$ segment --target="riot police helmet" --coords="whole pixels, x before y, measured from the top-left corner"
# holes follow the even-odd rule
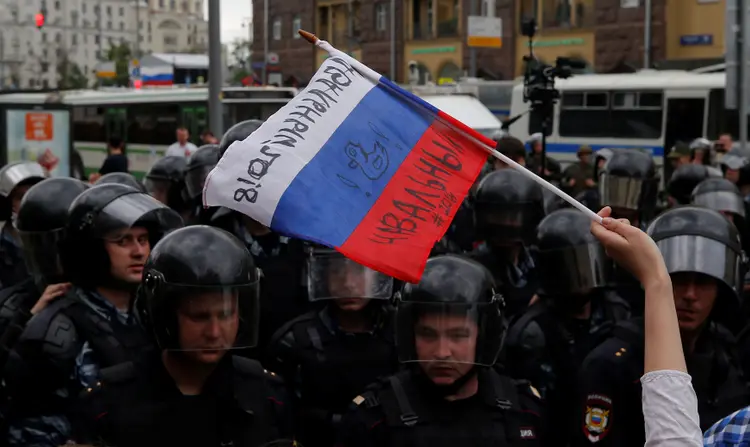
[[[123,172],[113,172],[104,175],[97,180],[94,185],[106,184],[110,184],[112,183],[125,185],[136,189],[142,192],[146,192],[145,187],[131,174]]]
[[[746,214],[745,203],[737,186],[730,181],[724,178],[709,178],[704,180],[695,187],[692,193],[692,204],[715,210],[723,214],[734,216],[744,219]]]
[[[704,137],[694,139],[690,144],[689,147],[691,155],[691,159],[699,159],[701,163],[706,165],[710,164],[713,156],[713,143]]]
[[[220,153],[219,146],[215,144],[209,144],[199,147],[197,151],[192,154],[185,169],[185,185],[187,194],[189,199],[194,200],[201,197],[205,181],[208,175],[217,164],[221,157]]]
[[[693,190],[703,181],[711,177],[719,177],[717,173],[703,165],[690,164],[686,164],[678,167],[672,175],[667,185],[667,192],[678,204],[685,205],[690,203]]]
[[[744,279],[741,275],[743,258],[740,234],[734,224],[718,212],[710,209],[690,205],[673,208],[657,216],[646,232],[653,239],[660,251],[670,275],[682,273],[697,273],[705,275],[717,281],[721,289],[720,295],[729,298],[724,300],[738,305],[740,290]]]
[[[37,285],[42,288],[47,285],[63,282],[63,274],[60,262],[60,252],[61,244],[64,239],[69,207],[76,197],[88,189],[88,185],[78,179],[60,177],[46,179],[36,184],[29,189],[21,202],[16,221],[16,225],[23,248],[25,261],[29,271],[34,278]]]
[[[615,210],[640,211],[645,211],[653,209],[656,203],[658,182],[658,177],[656,173],[656,167],[651,154],[637,149],[615,149],[598,175],[599,190],[601,203],[610,206]]]
[[[474,201],[474,212],[475,224],[478,235],[492,244],[503,245],[519,242],[528,244],[533,242],[535,228],[545,215],[545,200],[543,191],[540,185],[521,173],[514,169],[503,169],[488,174],[478,185]]]
[[[134,227],[140,227],[147,230],[149,247],[153,247],[163,235],[183,225],[180,215],[149,195],[128,186],[119,184],[105,184],[91,187],[79,195],[71,204],[69,208],[64,247],[61,253],[61,262],[65,275],[74,283],[85,288],[102,285],[112,280],[110,259],[105,247],[105,242],[141,243],[141,241],[130,241],[128,235],[122,233]]]
[[[393,278],[349,259],[335,250],[320,246],[311,245],[307,246],[307,285],[308,297],[310,301],[328,300],[341,300],[352,301],[352,307],[356,307],[359,303],[364,304],[372,300],[390,300],[393,295]]]
[[[232,126],[223,136],[219,144],[220,154],[222,157],[228,148],[236,141],[243,141],[259,128],[265,122],[261,120],[252,119],[250,120],[242,121]]]
[[[8,164],[0,170],[0,196],[10,198],[12,194],[18,187],[25,186],[29,186],[39,182],[45,179],[47,175],[43,167],[39,164],[35,162],[23,161]]]
[[[594,178],[598,178],[598,173],[601,172],[606,164],[612,156],[613,150],[609,148],[601,148],[595,152],[593,170],[594,168]]]
[[[545,295],[555,296],[586,295],[594,289],[604,288],[613,284],[613,262],[606,254],[604,248],[590,232],[590,218],[576,209],[563,209],[554,212],[544,218],[537,228],[537,259],[542,272],[547,272],[540,276]]]
[[[259,282],[261,274],[251,254],[242,242],[226,231],[212,227],[199,225],[182,228],[167,235],[154,246],[144,268],[143,279],[136,298],[135,311],[139,321],[153,338],[161,350],[180,351],[203,362],[214,363],[228,350],[254,347],[257,342],[259,319]],[[200,334],[209,330],[218,335],[207,339]]]
[[[146,191],[152,196],[161,202],[174,209],[179,210],[184,209],[184,180],[187,161],[185,157],[177,156],[167,156],[158,160],[151,168],[146,175],[145,182]]]
[[[722,157],[720,161],[720,167],[725,177],[740,187],[750,184],[750,151],[747,150],[740,147],[734,147]]]
[[[442,255],[428,259],[423,275],[417,284],[406,283],[395,298],[396,310],[396,343],[400,362],[406,363],[438,364],[467,364],[481,366],[491,366],[495,364],[502,346],[507,326],[504,316],[504,299],[496,292],[492,275],[483,265],[466,257],[455,255]],[[434,346],[442,344],[434,340],[444,337],[446,332],[456,332],[466,335],[458,338],[468,347],[465,351],[458,349],[448,358],[435,352]],[[471,352],[469,346],[476,346]]]

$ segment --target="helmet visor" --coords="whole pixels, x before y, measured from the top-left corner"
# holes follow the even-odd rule
[[[435,374],[456,375],[461,371],[459,365],[472,365],[491,366],[496,359],[496,355],[486,355],[489,345],[495,346],[499,349],[500,335],[492,330],[496,322],[491,320],[493,313],[498,314],[497,303],[465,304],[427,303],[421,302],[405,301],[399,303],[396,314],[396,342],[400,361],[404,363],[423,363],[425,369],[431,369]]]
[[[187,171],[185,178],[185,185],[189,198],[193,199],[201,196],[206,178],[216,165],[204,165],[191,170]]]
[[[0,172],[0,196],[8,197],[11,193],[19,184],[33,179],[40,181],[46,178],[46,173],[42,167],[37,163],[33,162],[24,162],[6,166]]]
[[[721,212],[726,212],[743,217],[745,217],[745,206],[742,197],[734,192],[730,191],[714,191],[701,194],[695,195],[693,199],[693,204]]]
[[[200,287],[196,286],[165,284],[156,290],[147,291],[148,313],[159,345],[163,350],[190,352],[203,362],[212,363],[222,357],[227,351],[254,347],[257,343],[259,314],[259,289],[257,281],[250,284],[234,286]],[[148,288],[148,281],[144,281],[144,287]]]
[[[605,172],[602,172],[599,179],[599,186],[602,204],[617,208],[634,210],[638,210],[643,184],[643,180],[639,179],[611,175]]]
[[[157,231],[163,233],[182,227],[183,223],[180,215],[149,195],[141,193],[124,194],[110,202],[98,213],[94,225],[96,237],[105,237],[109,232],[133,227],[136,224],[145,226],[150,230]]]
[[[541,279],[543,288],[547,294],[554,295],[577,294],[584,294],[595,288],[606,287],[611,281],[614,265],[612,260],[606,256],[604,249],[600,244],[590,244],[568,247],[560,249],[539,251],[538,260],[542,271],[555,272],[554,274],[542,275]]]
[[[61,228],[53,231],[45,232],[27,232],[19,231],[19,235],[23,248],[24,256],[27,268],[38,283],[51,284],[62,282],[63,272],[59,256],[59,245],[64,238],[65,234],[65,230]]]
[[[696,235],[681,235],[660,240],[656,243],[664,259],[667,269],[670,274],[685,272],[702,273],[721,281],[734,290],[738,292],[741,279],[740,274],[741,258],[739,253],[716,240]]]
[[[314,254],[308,260],[308,275],[307,282],[309,300],[314,301],[332,299],[352,299],[356,298],[389,300],[393,293],[393,278],[361,265],[337,253],[330,254]]]

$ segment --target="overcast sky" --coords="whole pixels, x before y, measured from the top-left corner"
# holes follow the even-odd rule
[[[252,12],[252,0],[220,0],[221,8],[221,16],[222,42],[228,44],[239,38],[247,38],[249,31],[247,27],[242,28],[243,23],[251,20]],[[207,16],[208,0],[204,2]]]

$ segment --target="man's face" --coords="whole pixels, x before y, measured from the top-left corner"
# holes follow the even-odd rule
[[[18,213],[20,206],[22,200],[26,193],[33,185],[19,185],[13,189],[10,195],[10,199],[13,213]]]
[[[680,330],[688,332],[694,332],[703,326],[713,309],[718,292],[718,284],[716,280],[706,275],[697,273],[677,273],[672,275],[673,291]]]
[[[186,143],[189,137],[189,132],[185,129],[178,129],[176,133],[176,137],[179,143]]]
[[[579,154],[578,157],[581,162],[581,163],[588,164],[590,163],[591,154],[587,153],[582,153],[584,154]]]
[[[104,243],[105,248],[110,260],[110,270],[112,277],[130,284],[136,284],[140,283],[145,262],[150,253],[150,245],[148,236],[148,232],[145,228],[137,227],[119,230],[111,232],[106,235]]]
[[[727,153],[730,149],[731,150],[733,142],[731,136],[726,134],[720,136],[718,141],[724,148]]]
[[[367,275],[371,272],[352,262],[344,261],[338,265],[338,267],[330,270],[328,278],[328,285],[331,296],[338,297],[334,302],[339,309],[349,312],[356,312],[362,310],[369,303],[370,298],[361,298],[369,295]]]
[[[535,154],[541,154],[542,150],[542,146],[541,142],[537,141],[537,142],[532,143],[532,149]]]
[[[227,350],[233,348],[239,329],[238,294],[215,292],[210,292],[193,295],[182,300],[177,310],[180,347],[188,357],[200,363],[209,364],[217,364],[225,354]]]
[[[415,345],[417,357],[424,372],[436,385],[449,385],[467,374],[472,368],[474,364],[478,331],[477,325],[473,320],[462,315],[454,315],[435,312],[422,315],[415,324]]]
[[[739,170],[731,169],[726,169],[724,175],[725,179],[729,180],[731,182],[736,184],[738,181],[740,177],[740,172]]]

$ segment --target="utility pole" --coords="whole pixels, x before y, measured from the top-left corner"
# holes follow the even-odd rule
[[[269,13],[268,4],[269,0],[264,0],[264,9],[263,13],[264,13],[263,37],[264,41],[263,62],[262,77],[261,84],[266,85],[268,80],[267,75],[268,75],[267,70],[268,59],[269,49],[269,32],[268,28],[269,22]]]
[[[353,5],[352,0],[348,0],[347,9],[347,32],[348,36],[347,41],[347,50],[349,55],[352,55],[353,49],[354,32],[353,31]]]
[[[222,135],[224,132],[223,123],[222,95],[222,83],[223,69],[221,57],[221,31],[220,8],[220,0],[209,0],[208,18],[209,32],[208,38],[209,48],[209,126],[214,135]]]
[[[470,55],[469,68],[469,77],[476,77],[477,69],[477,56],[475,47],[470,47],[469,50]],[[478,15],[477,6],[477,0],[469,0],[470,4],[470,16],[474,16]],[[468,18],[467,21],[468,24]],[[468,31],[468,25],[467,28]]]
[[[739,133],[742,148],[747,150],[748,136],[748,99],[750,99],[748,85],[749,79],[747,55],[750,54],[748,42],[750,39],[750,0],[740,0],[740,15],[739,19],[740,29],[740,51],[738,52],[739,76],[740,93],[739,98]]]
[[[397,36],[396,31],[396,0],[391,0],[390,5],[390,73],[390,77],[392,81],[396,82],[397,71],[396,64],[396,40]]]
[[[99,43],[98,47],[99,55],[99,59],[102,60],[104,59],[103,46],[103,14],[104,16],[103,7],[103,1],[99,0],[98,5],[98,9],[99,11],[97,19],[98,23],[98,33]]]
[[[652,0],[645,0],[644,5],[645,12],[644,13],[644,58],[643,62],[644,66],[643,69],[649,69],[651,66],[652,33]]]
[[[141,55],[140,46],[140,36],[141,38],[140,26],[141,22],[140,17],[140,10],[141,0],[136,0],[136,35],[134,47],[135,49],[134,53],[136,59],[140,59]]]

